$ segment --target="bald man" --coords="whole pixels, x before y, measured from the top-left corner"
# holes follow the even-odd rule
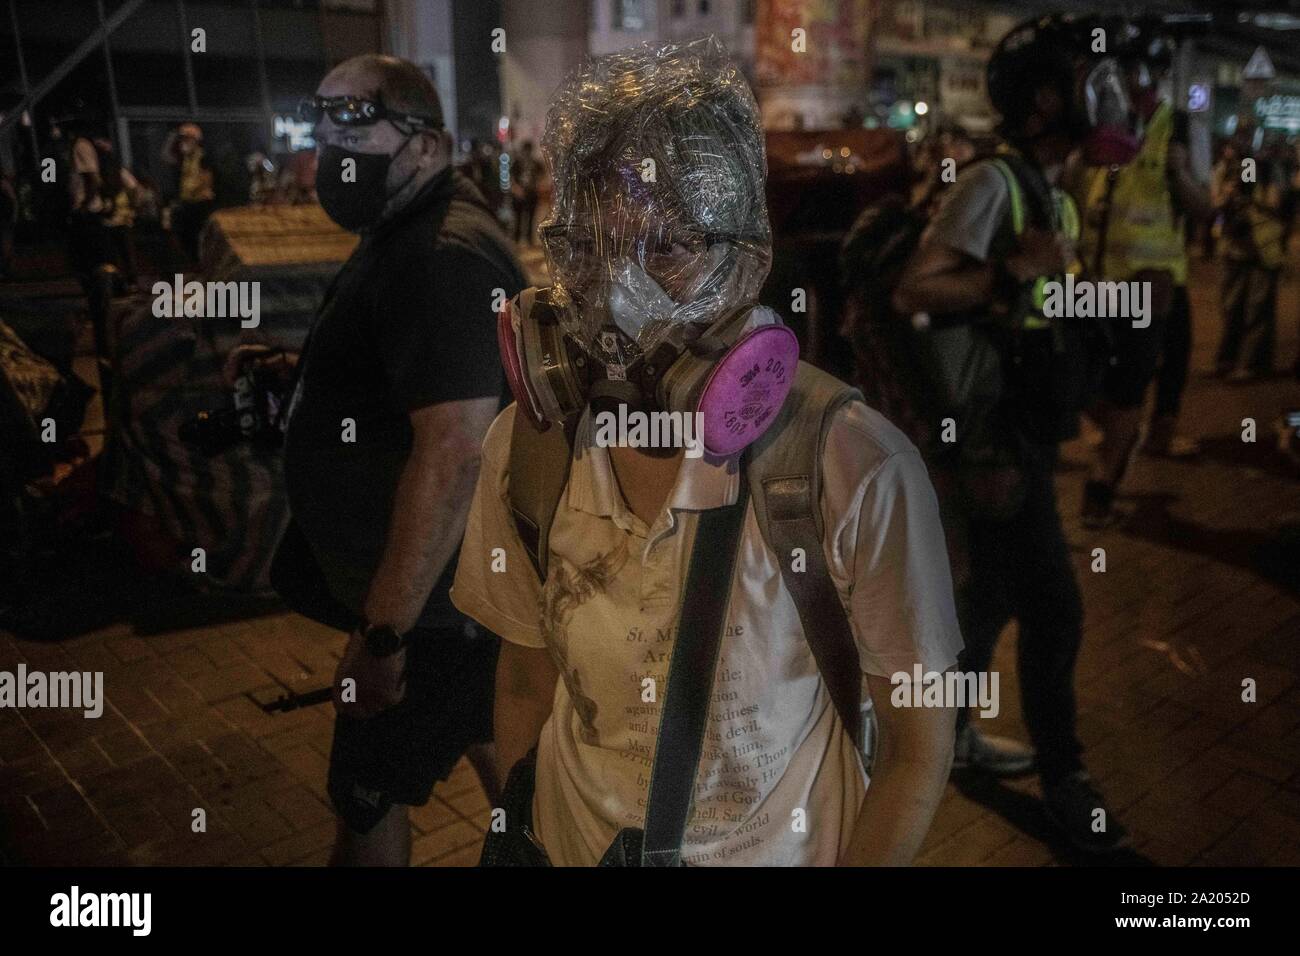
[[[328,291],[304,348],[286,418],[284,466],[292,519],[276,556],[271,579],[288,604],[302,614],[350,634],[335,679],[336,721],[328,788],[339,818],[335,865],[407,865],[410,851],[409,806],[426,804],[433,788],[467,752],[496,804],[491,712],[498,639],[455,611],[447,594],[479,467],[479,451],[485,431],[503,403],[503,375],[497,355],[494,306],[516,294],[526,283],[511,248],[477,189],[451,168],[451,142],[434,85],[417,66],[394,57],[367,55],[347,60],[329,73],[300,112],[314,123],[318,150],[317,194],[327,215],[362,239]]]

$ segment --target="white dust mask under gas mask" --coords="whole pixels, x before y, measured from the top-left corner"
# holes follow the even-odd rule
[[[647,324],[669,322],[679,305],[649,274],[630,258],[623,258],[613,265],[606,305],[609,319],[629,340],[635,342]]]

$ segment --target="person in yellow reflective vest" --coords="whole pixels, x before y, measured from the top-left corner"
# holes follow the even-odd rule
[[[1044,286],[1075,272],[1077,217],[1073,203],[1058,198],[1058,183],[1066,158],[1079,147],[1094,160],[1115,161],[1121,151],[1112,145],[1137,146],[1127,127],[1131,107],[1115,61],[1090,62],[1086,56],[1091,26],[1060,16],[1022,23],[1000,41],[987,66],[989,98],[1001,117],[999,131],[1009,147],[990,160],[972,162],[961,171],[902,271],[890,300],[897,313],[933,324],[958,357],[964,392],[993,402],[960,426],[951,417],[952,450],[926,463],[938,494],[949,545],[961,630],[966,643],[958,670],[975,674],[989,670],[999,635],[1013,618],[1018,624],[1018,673],[1023,717],[1033,747],[985,732],[967,710],[960,715],[952,766],[964,773],[1009,777],[1035,772],[1040,776],[1045,811],[1073,846],[1086,852],[1110,853],[1127,844],[1127,833],[1085,770],[1074,689],[1075,666],[1083,636],[1084,607],[1058,506],[1054,476],[1059,443],[1076,436],[1094,351],[1091,323],[1044,315]],[[1090,109],[1109,94],[1122,107],[1111,112]],[[989,363],[978,342],[990,342],[999,360]],[[1103,809],[1106,826],[1091,825]]]
[[[176,167],[177,187],[176,199],[171,220],[173,233],[181,249],[191,262],[197,262],[199,253],[199,237],[203,227],[216,207],[215,174],[205,153],[202,130],[197,123],[185,122],[170,134],[163,147],[163,158],[168,164]]]
[[[1279,280],[1294,203],[1294,193],[1274,143],[1252,155],[1247,150],[1226,198],[1224,213],[1224,258],[1221,297],[1224,325],[1214,372],[1232,382],[1248,382],[1271,371],[1276,334],[1276,306]]]
[[[1151,322],[1139,328],[1127,317],[1114,322],[1115,361],[1106,372],[1100,397],[1087,414],[1104,432],[1084,488],[1083,523],[1088,528],[1101,528],[1114,519],[1114,497],[1138,442],[1147,388],[1159,373],[1154,415],[1148,438],[1148,451],[1180,457],[1196,453],[1195,444],[1174,434],[1191,354],[1191,324],[1183,218],[1207,218],[1212,211],[1207,185],[1196,180],[1191,171],[1187,116],[1159,96],[1160,84],[1172,62],[1172,45],[1165,37],[1142,34],[1119,51],[1135,112],[1142,123],[1143,139],[1137,158],[1126,166],[1092,169],[1071,177],[1071,186],[1084,213],[1080,254],[1091,280],[1150,283]]]

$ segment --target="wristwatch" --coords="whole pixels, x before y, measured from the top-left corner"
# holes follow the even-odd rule
[[[364,639],[367,650],[373,656],[379,658],[385,658],[390,656],[406,645],[405,635],[399,633],[390,625],[371,625],[363,618],[359,625],[359,630]]]

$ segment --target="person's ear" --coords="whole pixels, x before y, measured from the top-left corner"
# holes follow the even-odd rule
[[[418,165],[423,169],[437,164],[444,146],[442,132],[437,130],[425,130],[418,133],[419,145],[419,154]]]

